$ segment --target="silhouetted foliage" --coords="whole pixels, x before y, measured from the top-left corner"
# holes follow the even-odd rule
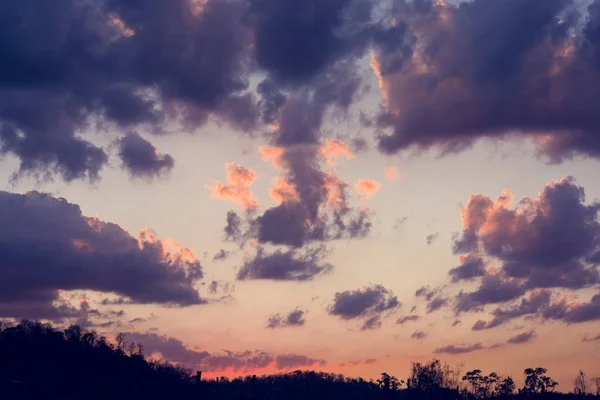
[[[114,345],[98,334],[75,325],[61,331],[42,323],[24,321],[14,327],[0,322],[0,400],[23,399],[67,400],[92,399],[132,399],[215,400],[219,399],[286,400],[327,400],[398,399],[402,400],[423,399],[468,400],[473,398],[518,396],[513,394],[515,385],[511,377],[503,378],[494,373],[484,376],[480,370],[468,371],[463,380],[469,383],[470,391],[458,390],[461,365],[455,368],[436,360],[423,364],[414,362],[404,390],[404,382],[384,371],[378,381],[350,378],[338,374],[310,371],[302,371],[257,377],[256,375],[231,379],[223,377],[203,381],[200,370],[194,374],[190,370],[164,362],[145,360],[141,344],[126,341],[126,335],[120,334],[116,336]],[[520,392],[525,396],[541,396],[558,400],[570,395],[550,393],[556,385],[543,368],[526,369],[526,387]],[[585,390],[581,390],[579,398],[592,389],[589,381]]]
[[[525,384],[522,392],[533,394],[543,394],[548,392],[552,392],[558,383],[546,375],[547,371],[545,368],[537,367],[539,368],[528,368],[524,370],[525,380]]]

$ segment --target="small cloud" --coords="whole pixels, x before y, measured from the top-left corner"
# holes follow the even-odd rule
[[[391,181],[395,180],[399,180],[403,178],[403,174],[401,174],[396,166],[389,166],[385,168],[384,173],[386,180]]]
[[[283,327],[296,326],[303,326],[305,323],[304,315],[307,313],[303,310],[298,308],[287,314],[287,316],[283,317],[279,314],[275,314],[268,319],[267,328],[272,329]]]
[[[585,335],[582,340],[584,342],[600,341],[600,334],[599,334],[595,336],[591,336]]]
[[[435,233],[428,235],[426,238],[426,242],[428,246],[431,246],[435,240],[436,241],[439,237],[439,233]]]
[[[404,325],[407,322],[411,322],[416,321],[420,319],[420,316],[416,315],[406,315],[408,316],[404,316],[397,319],[396,323],[400,325]]]
[[[354,184],[355,189],[361,197],[361,198],[365,203],[369,201],[381,188],[381,184],[375,180],[367,179],[359,179]]]
[[[417,330],[411,334],[411,337],[412,339],[421,340],[425,338],[426,338],[427,334],[423,331],[421,330]]]
[[[234,163],[226,163],[227,178],[227,182],[223,183],[219,181],[214,181],[212,185],[207,187],[211,193],[211,197],[218,199],[229,200],[238,203],[245,211],[253,211],[260,205],[251,192],[251,186],[256,179],[256,172],[251,168],[246,168]]]
[[[529,342],[533,340],[535,336],[535,331],[531,330],[533,331],[526,332],[515,336],[510,338],[507,340],[507,344],[520,344]]]
[[[175,163],[173,158],[168,154],[160,154],[156,148],[148,141],[135,132],[131,132],[117,140],[118,152],[122,162],[122,167],[127,170],[132,177],[145,178],[150,179],[161,176],[170,172],[173,168]]]
[[[403,217],[397,218],[393,227],[394,230],[401,230],[403,227],[408,218],[409,217],[404,216]]]
[[[220,249],[219,252],[216,253],[213,258],[213,261],[222,261],[226,259],[226,258],[230,256],[231,252],[223,249]]]
[[[379,328],[382,323],[382,317],[397,310],[401,305],[397,298],[392,292],[381,285],[372,285],[363,289],[359,289],[335,293],[334,303],[329,306],[328,311],[330,315],[337,316],[345,320],[356,319],[360,319],[364,320],[361,330],[366,330]]]
[[[433,353],[440,354],[462,354],[469,353],[481,350],[485,347],[480,343],[476,343],[471,345],[451,345],[435,349]]]

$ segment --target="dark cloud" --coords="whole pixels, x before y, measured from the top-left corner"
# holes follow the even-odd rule
[[[600,341],[600,334],[599,334],[595,336],[587,336],[587,335],[581,340],[584,342]]]
[[[328,255],[328,251],[323,247],[319,247],[302,250],[277,250],[272,253],[268,253],[261,247],[259,247],[254,257],[246,260],[237,274],[237,279],[242,280],[261,279],[265,280],[296,281],[306,281],[311,280],[320,275],[328,273],[333,269],[332,265],[322,261]]]
[[[295,197],[283,199],[279,205],[268,209],[261,215],[255,218],[251,226],[256,231],[251,234],[262,243],[300,247],[309,242],[364,237],[370,232],[372,224],[366,211],[350,207],[347,202],[347,184],[342,181],[331,171],[327,171],[324,166],[325,158],[321,152],[325,144],[321,142],[321,128],[326,109],[333,108],[344,112],[352,101],[359,84],[359,76],[346,64],[330,72],[318,77],[311,89],[294,92],[280,109],[276,120],[278,126],[271,144],[281,153],[276,160],[278,167],[282,169],[282,179],[291,187],[295,188]]]
[[[439,233],[435,233],[428,235],[426,238],[426,242],[428,246],[431,246],[435,240],[436,241],[439,237]]]
[[[577,303],[568,303],[565,299],[551,305],[542,311],[543,318],[561,320],[569,324],[600,320],[600,294],[595,294],[589,302]]]
[[[144,346],[144,350],[147,355],[155,353],[160,353],[164,358],[177,363],[181,363],[187,365],[197,365],[202,363],[212,355],[206,351],[192,349],[187,346],[181,341],[171,337],[163,336],[153,333],[129,332],[125,333],[127,341],[131,342],[140,343]]]
[[[400,308],[401,304],[391,291],[380,285],[372,285],[363,289],[359,289],[341,292],[336,293],[332,304],[328,308],[329,315],[338,316],[344,320],[357,319],[363,319],[363,330],[378,328],[382,322],[382,318]]]
[[[149,231],[141,231],[137,239],[116,224],[104,222],[97,218],[84,216],[79,206],[69,203],[64,199],[36,192],[30,192],[24,195],[5,192],[0,192],[0,207],[3,211],[0,215],[0,301],[3,315],[25,317],[25,310],[31,308],[48,311],[48,316],[37,315],[38,318],[52,318],[53,302],[58,300],[58,290],[92,290],[120,295],[136,303],[153,303],[187,305],[203,303],[194,285],[203,277],[201,265],[189,249],[182,249],[171,243],[165,244]]]
[[[96,180],[108,159],[105,151],[79,134],[91,129],[126,129],[139,128],[160,132],[165,122],[176,121],[191,129],[201,126],[212,114],[245,130],[253,127],[258,114],[253,97],[246,93],[249,52],[248,30],[240,22],[246,10],[245,2],[234,0],[207,1],[203,6],[202,12],[196,13],[188,0],[133,2],[110,0],[90,3],[73,0],[58,0],[49,5],[39,0],[9,0],[0,7],[1,37],[11,38],[0,45],[0,139],[0,153],[14,155],[21,161],[18,174],[31,173],[47,178],[57,174],[67,181],[83,178]]]
[[[316,365],[323,366],[327,364],[326,360],[322,359],[318,359],[307,357],[302,355],[290,354],[284,355],[279,355],[275,357],[275,364],[277,368],[281,370],[285,369],[289,369],[301,367],[308,367]]]
[[[504,303],[517,298],[525,294],[526,289],[518,280],[514,279],[504,278],[498,275],[488,275],[483,278],[479,287],[474,292],[465,292],[461,290],[456,297],[456,301],[454,307],[456,312],[480,311],[486,304],[495,304]]]
[[[460,258],[461,264],[457,267],[454,268],[449,271],[449,274],[452,278],[452,282],[457,282],[465,280],[471,280],[486,275],[485,264],[483,258],[475,254],[469,254]]]
[[[165,359],[182,365],[188,368],[197,369],[210,372],[228,370],[247,372],[257,369],[262,369],[272,365],[280,370],[285,370],[300,367],[323,366],[327,364],[326,360],[311,358],[303,355],[289,354],[275,355],[259,351],[249,351],[237,352],[225,351],[218,353],[211,353],[207,351],[196,349],[186,345],[180,340],[170,337],[153,333],[128,332],[125,339],[129,342],[142,343],[145,354],[150,355],[158,353]]]
[[[439,354],[462,354],[469,353],[483,349],[485,347],[480,343],[469,345],[450,345],[443,347],[434,349],[434,353]]]
[[[382,326],[383,322],[379,315],[374,315],[370,317],[369,317],[365,320],[364,321],[360,329],[362,331],[373,330],[378,329]]]
[[[389,17],[399,29],[407,29],[402,36],[392,37],[393,43],[405,43],[402,47],[376,49],[376,59],[386,101],[385,108],[378,119],[379,126],[391,131],[379,137],[379,149],[386,153],[394,153],[409,148],[440,148],[443,153],[463,150],[477,139],[485,137],[502,137],[510,133],[549,134],[539,142],[541,152],[554,162],[579,154],[596,157],[600,155],[600,142],[596,133],[600,127],[600,118],[592,105],[600,102],[600,95],[593,88],[600,85],[600,65],[598,57],[600,1],[592,1],[587,18],[579,12],[577,0],[551,0],[540,3],[536,0],[477,0],[452,4],[427,0],[392,8]],[[386,61],[395,56],[399,58],[392,68],[386,68]],[[415,38],[413,44],[405,39]]]
[[[279,314],[275,314],[270,317],[267,324],[267,328],[272,329],[283,327],[292,326],[302,326],[306,323],[304,318],[306,311],[299,309],[295,309],[287,314],[284,318]]]
[[[223,249],[220,249],[213,257],[213,261],[222,261],[229,257],[231,254],[231,252]]]
[[[208,284],[208,293],[214,295],[221,295],[221,299],[229,298],[235,290],[235,285],[229,282],[225,282],[214,280]]]
[[[529,294],[529,298],[525,298],[514,304],[503,307],[496,308],[492,313],[493,319],[488,322],[481,320],[479,320],[473,325],[472,330],[476,331],[477,330],[490,329],[504,324],[518,317],[530,315],[536,315],[550,305],[551,297],[551,292],[548,290],[538,290]]]
[[[157,149],[148,141],[136,133],[130,132],[117,141],[119,156],[122,161],[122,165],[133,177],[152,178],[163,175],[171,171],[174,166],[174,159],[168,154],[163,155],[158,153]]]
[[[506,277],[524,280],[524,288],[564,288],[577,289],[590,286],[600,281],[600,275],[596,266],[587,262],[597,252],[600,245],[600,222],[598,218],[600,204],[585,205],[585,190],[576,184],[574,178],[566,177],[547,184],[537,198],[523,198],[514,210],[509,208],[511,194],[507,191],[495,201],[482,195],[472,195],[463,213],[463,233],[455,240],[455,252],[459,253],[480,250],[488,256],[501,260],[501,273]]]
[[[427,335],[424,331],[418,330],[411,334],[411,338],[414,339],[420,340],[425,339]]]
[[[426,311],[428,314],[436,311],[448,305],[449,304],[449,300],[443,292],[443,287],[436,287],[432,288],[429,286],[425,286],[418,289],[415,293],[416,296],[424,298],[427,302],[426,307]]]
[[[238,242],[243,240],[243,234],[242,230],[243,220],[238,214],[233,211],[228,211],[226,218],[226,225],[224,229],[224,239],[227,241]]]
[[[507,340],[507,344],[520,344],[529,342],[533,340],[535,336],[535,330],[534,332],[533,330],[528,332],[522,333],[510,338]]]
[[[275,79],[291,82],[305,82],[351,52],[355,52],[366,43],[364,38],[366,25],[370,17],[370,2],[355,0],[309,0],[301,2],[290,0],[269,0],[265,1],[250,0],[250,18],[254,26],[254,43],[256,62],[263,68],[271,73]]]
[[[400,325],[404,325],[406,322],[410,322],[419,320],[420,318],[420,316],[416,315],[406,315],[408,316],[404,316],[397,319],[396,323]]]

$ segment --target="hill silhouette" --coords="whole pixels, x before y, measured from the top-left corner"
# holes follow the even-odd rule
[[[118,336],[115,345],[95,332],[73,325],[63,330],[38,322],[24,321],[16,325],[0,324],[0,399],[190,399],[271,399],[276,400],[315,399],[451,399],[525,398],[540,397],[553,399],[572,398],[600,398],[600,379],[592,382],[581,371],[575,380],[574,394],[554,393],[555,383],[543,368],[529,368],[525,370],[525,387],[517,390],[511,377],[502,377],[494,373],[485,376],[480,370],[469,371],[461,377],[461,371],[449,367],[436,360],[424,364],[414,363],[406,382],[384,372],[378,380],[355,379],[336,374],[311,371],[297,371],[283,374],[245,377],[233,379],[221,378],[202,380],[200,373],[164,362],[147,360],[143,354],[143,346],[135,343],[126,343],[123,336]]]

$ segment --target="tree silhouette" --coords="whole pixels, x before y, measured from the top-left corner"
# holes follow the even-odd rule
[[[497,392],[498,396],[506,397],[511,395],[515,392],[516,386],[511,376],[508,377],[506,377],[499,382],[498,386],[498,390]]]
[[[584,395],[588,394],[590,391],[590,386],[587,379],[586,374],[581,370],[579,370],[578,374],[574,381],[574,392],[575,394]]]
[[[545,368],[539,367],[537,368],[528,368],[524,370],[525,380],[525,385],[523,389],[524,392],[534,394],[541,393],[552,392],[559,383],[544,374],[548,373]]]
[[[191,371],[164,361],[151,361],[144,358],[142,345],[135,343],[129,343],[124,335],[117,335],[115,345],[95,332],[73,325],[63,330],[54,329],[51,325],[37,322],[24,321],[16,325],[0,324],[0,399],[88,400],[124,399],[164,400],[373,400],[471,400],[475,398],[530,399],[531,395],[543,394],[551,400],[572,400],[575,395],[590,400],[591,385],[581,371],[578,378],[588,386],[577,385],[579,394],[565,395],[551,392],[557,383],[547,376],[545,368],[525,369],[525,387],[519,395],[514,394],[515,384],[511,377],[504,378],[493,372],[486,376],[478,369],[467,372],[463,378],[471,391],[459,391],[456,376],[461,367],[454,368],[437,360],[424,363],[413,363],[407,384],[408,390],[401,390],[402,381],[384,371],[377,381],[346,377],[340,374],[310,371],[298,371],[271,375],[228,378],[202,379],[201,370],[192,375]]]

